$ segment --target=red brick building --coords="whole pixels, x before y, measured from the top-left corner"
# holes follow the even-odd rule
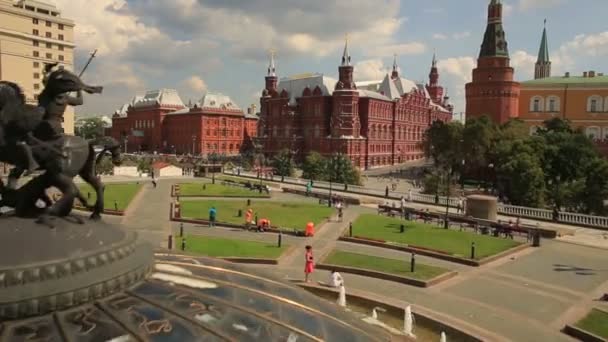
[[[332,153],[342,153],[349,156],[353,163],[360,168],[371,168],[424,158],[420,144],[425,130],[435,120],[451,121],[453,109],[438,82],[439,76],[434,57],[431,68],[428,85],[417,84],[400,76],[395,59],[392,73],[387,74],[382,81],[354,82],[353,77],[354,70],[346,42],[337,80],[318,74],[304,74],[280,79],[276,76],[274,59],[272,55],[266,78],[266,85],[261,98],[260,129],[265,153],[271,155],[285,148],[295,151],[300,158],[313,150],[328,156]]]
[[[170,153],[204,155],[214,152],[221,154],[234,155],[239,153],[243,145],[257,135],[257,126],[258,118],[250,108],[246,114],[227,96],[210,92],[204,95],[200,101],[193,105],[185,105],[176,90],[168,89],[163,89],[148,92],[143,96],[137,96],[113,114],[111,136],[123,142],[126,151],[154,151]]]
[[[488,9],[488,22],[476,67],[472,73],[472,82],[466,84],[466,118],[487,116],[497,123],[503,123],[518,116],[520,84],[514,81],[514,70],[510,65],[508,46],[502,24],[502,5],[500,0],[491,0]]]

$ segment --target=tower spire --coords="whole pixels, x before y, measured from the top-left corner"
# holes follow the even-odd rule
[[[539,51],[537,60],[535,66],[535,79],[545,78],[551,76],[551,62],[549,57],[548,42],[546,28],[546,24],[547,20],[545,18]]]
[[[268,72],[267,76],[269,76],[276,77],[275,62],[275,58],[276,50],[272,49],[270,49],[269,52],[269,61]]]
[[[432,68],[436,68],[437,64],[436,56],[436,52],[435,49],[433,53],[432,64]]]
[[[399,74],[397,60],[397,54],[394,54],[394,58],[392,70],[391,77],[393,79],[395,79],[399,77]]]
[[[345,42],[343,54],[342,59],[342,66],[348,66],[350,65],[351,59],[348,49],[348,34],[346,34],[345,38]]]

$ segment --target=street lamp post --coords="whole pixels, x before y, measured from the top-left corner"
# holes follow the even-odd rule
[[[449,228],[449,220],[448,222],[449,216],[449,210],[450,190],[450,186],[451,178],[452,168],[450,167],[447,174],[446,191],[446,208],[444,222],[444,228],[447,229]]]

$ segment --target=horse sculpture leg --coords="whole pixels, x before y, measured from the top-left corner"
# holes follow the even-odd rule
[[[79,193],[78,189],[73,182],[71,177],[65,175],[60,173],[54,173],[49,175],[48,176],[51,184],[59,189],[62,193],[62,197],[49,208],[47,208],[45,215],[41,216],[37,222],[42,223],[54,228],[49,216],[58,217],[66,217],[72,210],[75,198],[77,197]],[[80,220],[79,223],[83,223]]]
[[[91,219],[96,220],[101,219],[101,213],[103,213],[104,207],[104,188],[102,183],[99,178],[90,172],[85,172],[89,170],[84,170],[78,175],[85,181],[92,186],[96,193],[96,201],[93,207],[93,211],[90,217]]]

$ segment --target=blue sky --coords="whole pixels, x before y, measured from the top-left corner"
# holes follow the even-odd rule
[[[88,97],[88,104],[79,109],[79,113],[90,115],[110,114],[123,103],[148,89],[177,88],[185,101],[199,99],[207,90],[226,93],[242,107],[259,102],[258,96],[263,87],[268,51],[271,47],[277,50],[277,71],[280,77],[306,72],[320,72],[335,78],[345,34],[349,33],[351,54],[355,65],[355,77],[360,80],[380,78],[392,63],[393,53],[397,53],[402,75],[415,81],[426,80],[433,51],[438,53],[441,83],[448,88],[457,112],[464,110],[464,85],[470,77],[485,29],[488,0],[307,0],[94,0],[54,0],[67,16],[76,20],[77,69],[83,64],[88,51],[98,47],[100,53],[85,77],[87,82],[103,84],[107,89],[102,97]],[[544,19],[548,20],[549,43],[554,75],[569,71],[577,75],[585,70],[608,72],[605,61],[608,56],[608,28],[603,17],[608,11],[608,0],[503,0],[505,11],[504,23],[517,80],[531,79]]]

